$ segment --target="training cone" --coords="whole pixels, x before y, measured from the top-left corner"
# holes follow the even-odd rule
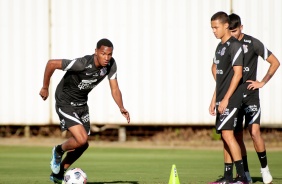
[[[176,167],[173,163],[170,176],[169,181],[169,183],[167,184],[180,184],[180,183]]]

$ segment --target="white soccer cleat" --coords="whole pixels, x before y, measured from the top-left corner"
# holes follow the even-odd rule
[[[261,168],[261,172],[263,181],[264,184],[271,184],[273,179],[270,173],[269,168],[267,165],[265,168]]]

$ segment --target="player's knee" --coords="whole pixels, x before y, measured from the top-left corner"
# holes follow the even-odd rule
[[[87,143],[88,145],[88,136],[87,135],[85,136],[86,135],[81,135],[81,136],[76,138],[76,141],[78,145],[78,147],[82,147],[86,145]]]

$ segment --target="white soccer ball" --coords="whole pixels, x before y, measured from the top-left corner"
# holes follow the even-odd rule
[[[86,184],[87,182],[87,176],[86,174],[82,169],[78,168],[73,168],[69,170],[65,173],[64,179],[64,183],[67,184]]]

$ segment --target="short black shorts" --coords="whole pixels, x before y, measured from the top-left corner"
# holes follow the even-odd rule
[[[237,123],[238,108],[230,108],[228,106],[223,114],[221,114],[217,112],[216,119],[216,130],[218,134],[221,133],[222,130],[234,130]]]
[[[237,125],[235,129],[236,132],[241,131],[242,131],[245,126],[245,128],[252,124],[260,124],[261,113],[260,102],[258,91],[254,91],[254,92],[244,96],[241,107],[238,114],[238,121]]]
[[[71,127],[79,124],[83,125],[89,136],[90,132],[90,126],[89,109],[87,104],[86,104],[82,106],[72,106],[70,105],[66,106],[62,106],[56,105],[56,111],[59,117],[60,121],[61,130],[63,131],[66,130]]]

